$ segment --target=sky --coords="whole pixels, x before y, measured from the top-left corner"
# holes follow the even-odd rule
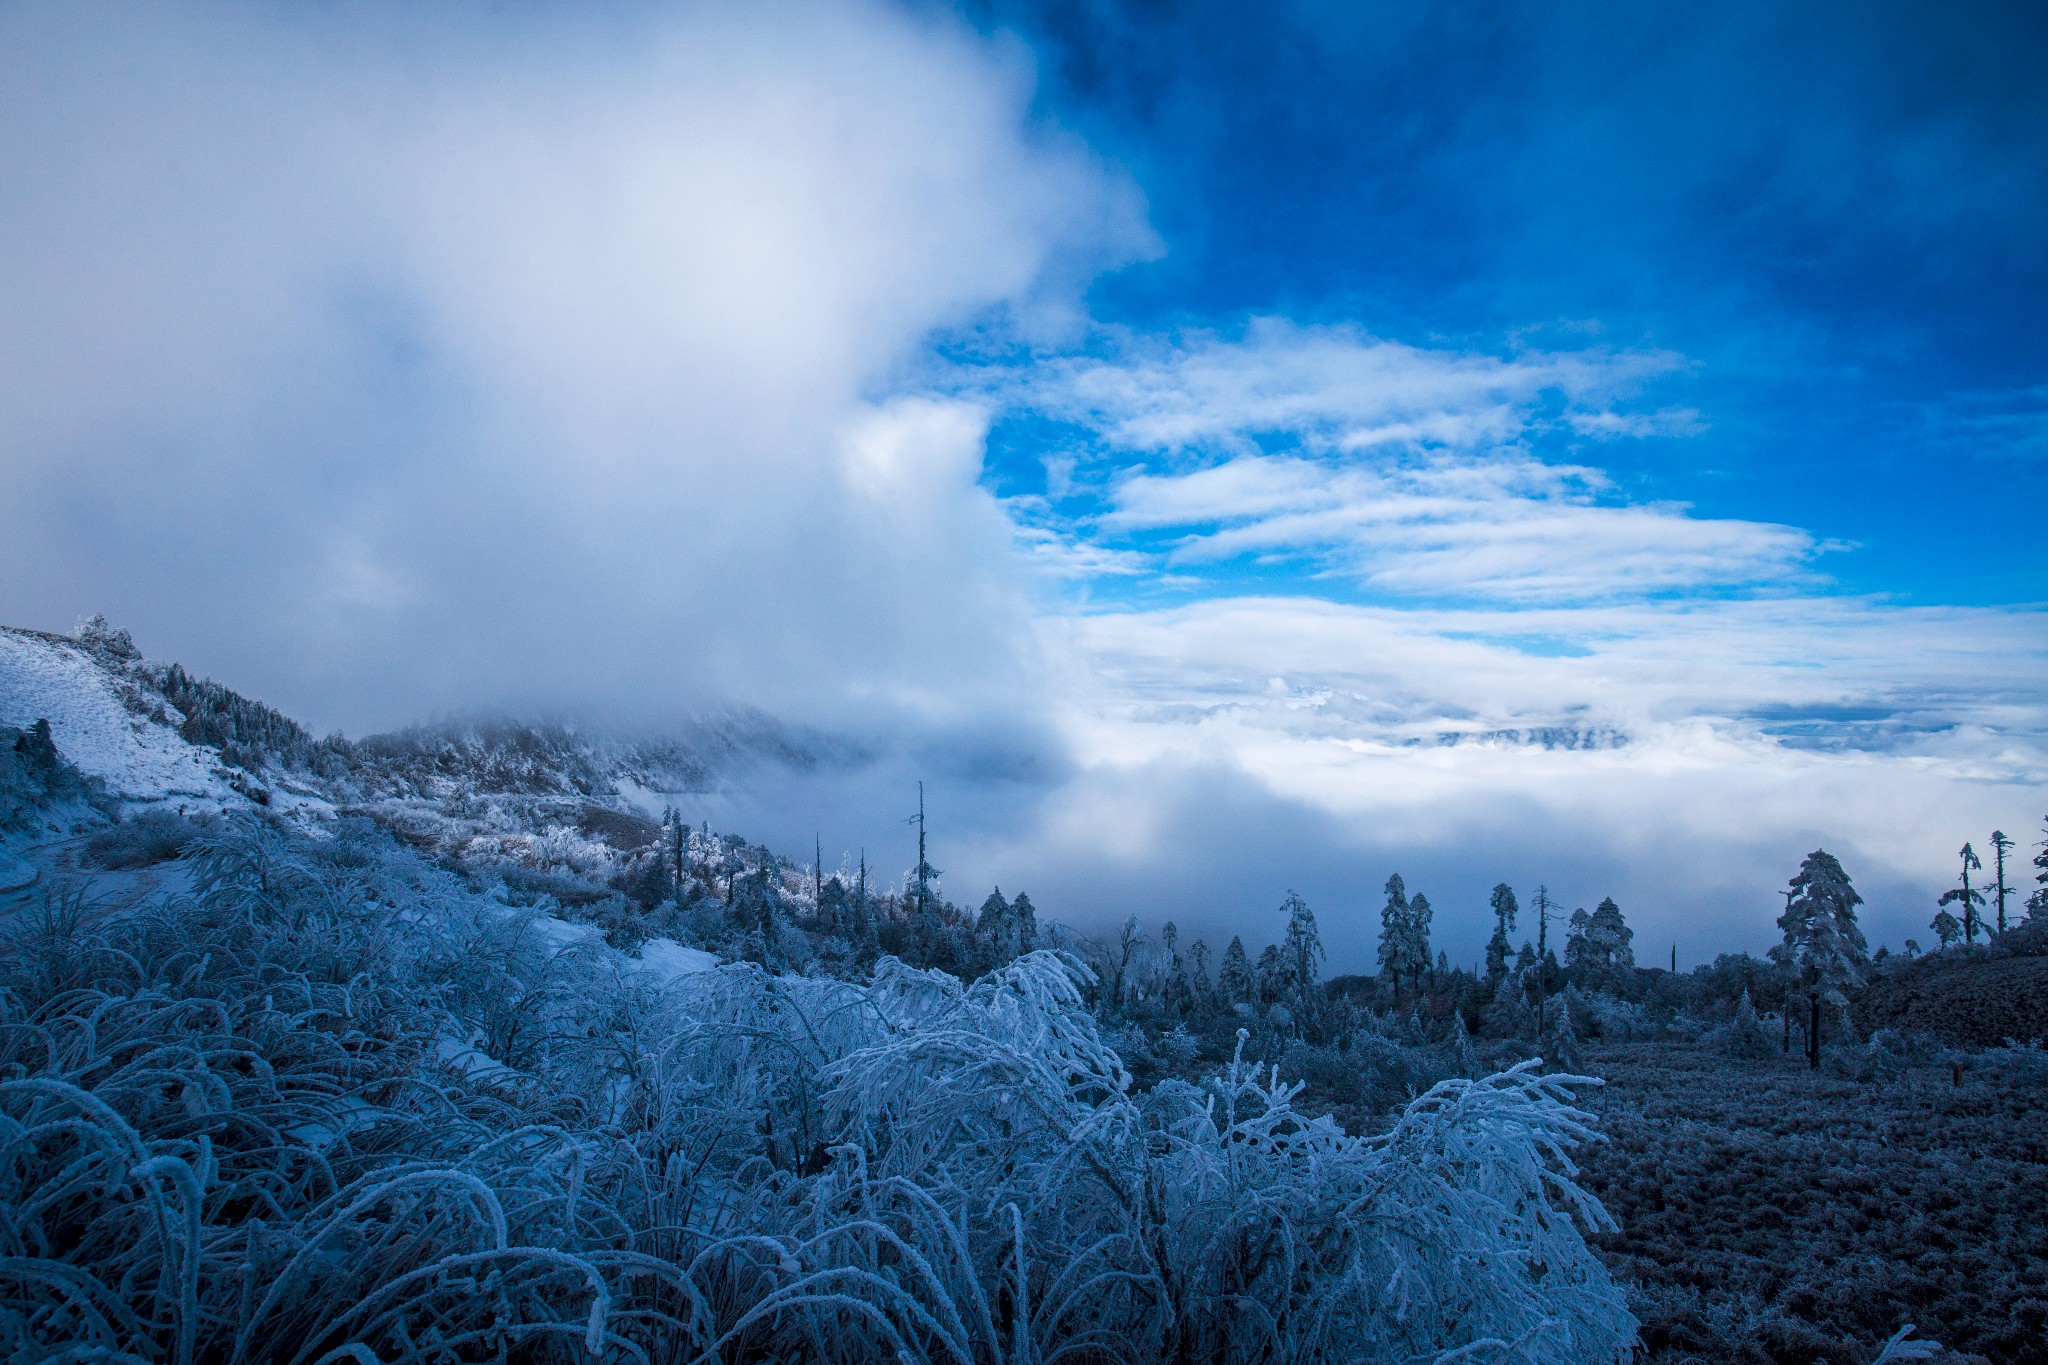
[[[350,735],[474,711],[565,714],[632,731],[742,706],[827,738],[825,763],[741,772],[698,813],[774,845],[911,861],[904,822],[924,779],[948,894],[975,903],[994,882],[1085,928],[1175,918],[1186,937],[1273,939],[1289,888],[1317,907],[1336,971],[1367,968],[1386,874],[1429,893],[1450,956],[1477,958],[1496,880],[1576,906],[1615,896],[1647,961],[1766,946],[1784,882],[1815,846],[1839,855],[1863,892],[1873,940],[1921,940],[1964,840],[2039,842],[2048,800],[2048,156],[2048,15],[2038,5],[966,3],[231,5],[6,4],[0,15],[0,620],[55,630],[104,611],[145,648]]]

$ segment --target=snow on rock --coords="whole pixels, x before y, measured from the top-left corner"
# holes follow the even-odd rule
[[[103,781],[110,795],[129,803],[172,802],[196,809],[239,809],[251,804],[233,788],[216,752],[189,743],[178,734],[172,721],[148,710],[138,714],[123,698],[128,686],[80,644],[58,636],[0,626],[0,723],[26,729],[42,718],[49,721],[53,738],[63,757],[83,773]]]

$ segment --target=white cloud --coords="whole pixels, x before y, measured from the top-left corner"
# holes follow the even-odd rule
[[[1815,845],[1842,855],[1873,904],[1865,918],[1882,941],[1920,937],[1960,840],[2028,821],[2048,771],[2048,625],[2036,609],[1905,608],[1850,598],[1483,612],[1367,609],[1307,599],[1233,598],[1166,610],[1100,612],[1048,625],[1070,666],[1062,725],[1082,769],[1049,798],[1038,824],[984,854],[1006,883],[1035,862],[1069,883],[1088,879],[1209,933],[1242,931],[1289,884],[1311,889],[1349,968],[1368,964],[1377,881],[1399,869],[1446,907],[1440,934],[1456,957],[1476,954],[1484,933],[1486,888],[1504,878],[1527,890],[1543,879],[1570,904],[1616,894],[1649,945],[1681,941],[1686,956],[1769,942],[1773,892]]]
[[[1607,403],[1680,366],[1678,357],[1650,352],[1525,353],[1504,357],[1454,349],[1417,347],[1373,337],[1353,325],[1306,327],[1278,317],[1251,319],[1239,341],[1199,331],[1175,341],[1122,336],[1111,357],[1056,359],[1033,369],[1011,392],[1012,401],[1090,427],[1116,448],[1162,452],[1195,447],[1250,450],[1253,436],[1285,432],[1318,447],[1355,451],[1386,447],[1476,449],[1501,444],[1522,435],[1546,403],[1562,404],[1571,420],[1599,422]]]
[[[1802,529],[1754,521],[1696,518],[1682,504],[1630,501],[1597,467],[1540,459],[1530,448],[1541,439],[1689,436],[1705,428],[1691,409],[1629,410],[1644,383],[1683,367],[1667,353],[1598,352],[1494,354],[1384,342],[1353,327],[1307,327],[1260,317],[1235,341],[1200,332],[1173,343],[1119,335],[1109,357],[1051,359],[1017,377],[982,386],[1004,403],[1085,427],[1099,445],[1098,462],[1135,453],[1143,462],[1087,485],[1106,506],[1098,515],[1070,517],[1064,529],[1078,548],[1159,551],[1158,537],[1118,544],[1142,533],[1175,532],[1158,562],[1183,572],[1243,559],[1347,576],[1386,594],[1554,602],[1789,584],[1804,579],[1819,545]],[[1073,469],[1063,464],[1047,488],[1056,501],[1076,490]]]
[[[1097,524],[1109,531],[1187,529],[1168,558],[1173,564],[1211,563],[1243,555],[1287,555],[1327,564],[1372,586],[1403,593],[1464,595],[1514,601],[1579,600],[1695,588],[1784,582],[1798,576],[1818,546],[1797,528],[1731,519],[1700,519],[1673,505],[1617,505],[1596,501],[1608,482],[1597,469],[1546,464],[1526,456],[1448,457],[1375,464],[1335,463],[1292,456],[1246,455],[1186,474],[1133,474],[1111,487],[1111,509]]]
[[[1008,583],[1009,528],[978,489],[978,417],[868,401],[930,332],[996,311],[1058,310],[1073,279],[1150,247],[1133,191],[1080,146],[1031,122],[1031,69],[1021,50],[884,4],[800,2],[575,13],[92,5],[10,7],[0,23],[0,459],[0,607],[9,621],[61,626],[93,609],[135,624],[146,646],[230,678],[322,724],[385,725],[445,707],[546,702],[666,707],[719,697],[828,713],[843,700],[1017,691],[1005,658],[1024,631],[1023,599]],[[866,496],[893,478],[887,508]]]

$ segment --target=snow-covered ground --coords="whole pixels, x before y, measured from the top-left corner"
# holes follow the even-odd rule
[[[42,718],[49,721],[53,738],[63,757],[82,772],[105,783],[109,794],[131,805],[163,803],[197,812],[245,808],[250,803],[232,787],[215,751],[187,743],[176,731],[175,712],[168,722],[131,710],[115,677],[81,645],[53,636],[0,627],[0,723],[26,729]]]
[[[0,892],[15,891],[32,885],[38,880],[39,870],[34,866],[20,859],[4,847],[0,847]]]
[[[639,956],[643,967],[665,981],[694,973],[711,970],[719,965],[719,959],[713,954],[703,950],[686,947],[668,938],[651,938],[642,944]]]

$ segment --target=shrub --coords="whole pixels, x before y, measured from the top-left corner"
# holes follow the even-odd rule
[[[1734,1017],[1723,1032],[1721,1049],[1729,1056],[1749,1060],[1769,1059],[1780,1051],[1780,1042],[1772,1037],[1757,1014],[1747,989],[1740,998]]]
[[[114,870],[142,868],[178,858],[205,829],[205,825],[166,811],[150,810],[131,817],[93,836],[84,847],[84,858],[95,866]]]
[[[1433,1086],[1380,1138],[1356,1138],[1293,1107],[1298,1088],[1239,1059],[1209,1087],[1169,1081],[1141,1099],[1083,1003],[1090,972],[1060,953],[1034,952],[971,984],[885,959],[866,983],[779,975],[743,963],[662,983],[577,927],[470,893],[460,880],[358,830],[319,846],[255,825],[195,840],[191,898],[96,924],[53,912],[0,945],[0,1197],[8,1248],[0,1279],[0,1356],[251,1361],[633,1358],[969,1361],[1436,1357],[1627,1360],[1636,1322],[1581,1233],[1613,1225],[1578,1183],[1570,1152],[1596,1136],[1571,1096],[1583,1079],[1514,1070]]]

